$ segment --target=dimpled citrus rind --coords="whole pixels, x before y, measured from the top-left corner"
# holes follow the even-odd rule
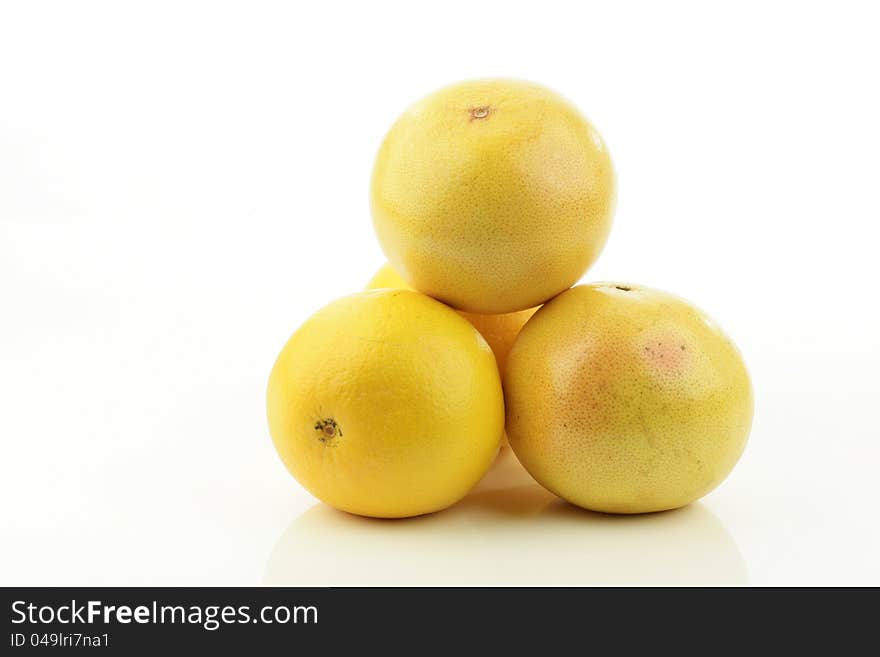
[[[482,336],[453,310],[421,294],[403,290],[376,290],[343,297],[320,310],[298,329],[283,348],[270,375],[267,396],[268,419],[273,442],[285,466],[301,484],[315,496],[335,508],[361,515],[392,518],[425,514],[448,507],[460,499],[477,483],[495,458],[503,430],[503,400],[495,358]]]
[[[597,131],[571,104],[553,92],[536,84],[509,80],[475,80],[446,87],[413,105],[398,119],[383,141],[375,162],[371,186],[371,204],[374,226],[381,245],[392,266],[415,288],[458,309],[481,314],[509,313],[535,307],[574,284],[598,257],[610,231],[615,199],[615,176],[609,153]]]
[[[699,499],[718,485],[734,467],[746,444],[753,416],[753,395],[749,376],[739,351],[712,319],[682,299],[660,291],[631,284],[601,283],[574,287],[544,305],[523,328],[511,352],[504,378],[507,436],[516,456],[539,483],[569,502],[588,509],[614,513],[641,513],[677,508]]]

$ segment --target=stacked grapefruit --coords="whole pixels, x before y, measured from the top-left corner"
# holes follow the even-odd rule
[[[371,183],[371,210],[376,233],[388,261],[362,291],[334,301],[307,320],[285,344],[270,374],[267,398],[270,433],[283,462],[298,481],[319,499],[341,510],[373,517],[406,517],[438,511],[459,501],[485,475],[505,441],[537,482],[569,502],[591,510],[614,513],[643,513],[677,508],[701,498],[725,478],[742,454],[751,426],[754,396],[739,350],[708,316],[681,298],[641,285],[614,281],[574,286],[598,257],[610,232],[615,203],[615,175],[608,149],[593,125],[568,101],[538,84],[507,80],[477,80],[448,86],[411,105],[390,129],[377,155]]]

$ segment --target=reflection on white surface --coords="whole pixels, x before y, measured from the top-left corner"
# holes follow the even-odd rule
[[[319,503],[297,517],[278,540],[265,567],[265,583],[292,585],[410,585],[425,584],[498,585],[683,584],[746,584],[746,567],[735,542],[716,517],[700,503],[676,511],[638,516],[612,516],[585,511],[564,503],[532,481],[507,449],[491,472],[465,500],[443,512],[405,520],[377,520],[349,515]]]

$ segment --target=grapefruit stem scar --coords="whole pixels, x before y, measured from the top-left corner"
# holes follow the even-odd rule
[[[314,429],[320,433],[318,440],[322,442],[327,442],[338,436],[343,436],[343,432],[337,423],[334,418],[325,418],[316,422]]]
[[[490,106],[483,106],[475,107],[470,110],[470,115],[472,119],[477,120],[483,119],[488,117],[491,111]]]

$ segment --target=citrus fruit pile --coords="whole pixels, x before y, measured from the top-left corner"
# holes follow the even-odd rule
[[[640,285],[615,282],[574,286],[600,254],[610,230],[615,202],[615,175],[607,147],[596,130],[572,104],[540,85],[510,80],[478,80],[447,86],[411,106],[390,129],[377,155],[370,188],[374,228],[388,261],[362,291],[332,302],[307,320],[285,344],[270,375],[267,398],[270,433],[285,466],[308,491],[335,508],[370,517],[406,517],[438,511],[459,501],[487,472],[506,440],[526,470],[546,489],[583,508],[610,513],[640,513],[672,509],[693,502],[717,486],[733,468],[747,441],[753,413],[753,394],[748,374],[737,348],[708,316],[678,297]]]

